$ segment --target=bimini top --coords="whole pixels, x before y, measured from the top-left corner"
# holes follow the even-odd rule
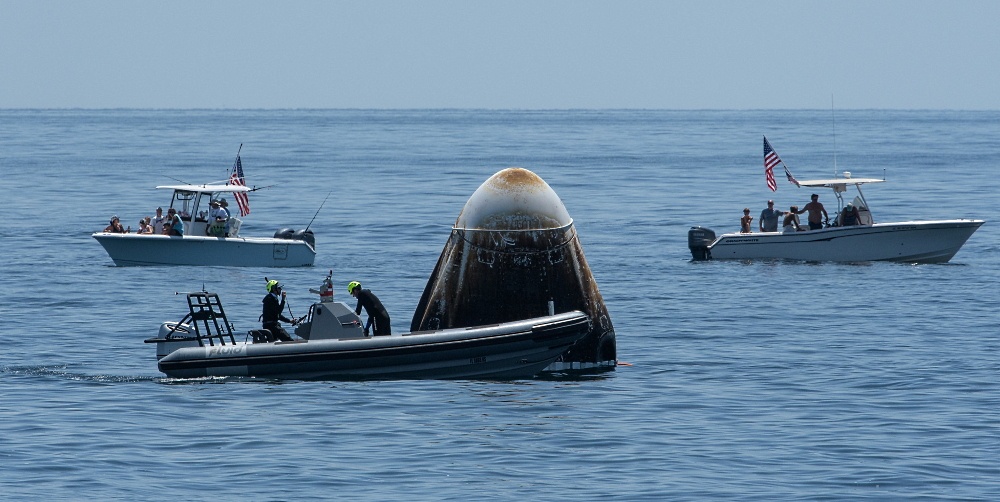
[[[208,193],[223,192],[248,192],[252,190],[245,186],[240,185],[222,184],[219,185],[209,184],[203,185],[178,185],[156,186],[156,189],[163,189],[179,191]]]
[[[798,182],[798,186],[803,187],[823,187],[832,188],[838,191],[844,191],[847,184],[859,185],[869,183],[881,183],[886,181],[885,179],[869,178],[851,178],[851,172],[843,172],[844,177],[840,178],[809,180],[803,180]]]

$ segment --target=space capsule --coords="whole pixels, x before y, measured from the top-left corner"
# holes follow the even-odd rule
[[[493,175],[474,192],[460,213],[421,297],[411,323],[411,331],[464,327],[505,322],[580,309],[591,317],[591,332],[547,369],[551,371],[564,371],[614,368],[617,362],[615,332],[605,304],[585,258],[573,221],[561,200],[547,183],[534,173],[522,168],[507,168]]]

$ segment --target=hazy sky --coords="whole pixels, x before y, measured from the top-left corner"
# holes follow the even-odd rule
[[[380,1],[143,1],[94,1],[0,0],[0,108],[557,108],[757,109],[762,108],[830,108],[832,98],[837,108],[952,109],[1000,109],[1000,1],[767,1],[696,0],[684,1]]]

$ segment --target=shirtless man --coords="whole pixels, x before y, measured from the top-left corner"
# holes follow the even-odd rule
[[[796,214],[800,214],[808,212],[808,219],[809,229],[812,230],[823,229],[823,220],[828,220],[828,214],[823,205],[818,200],[818,194],[811,194],[811,201],[804,206],[802,210],[796,212]],[[823,219],[819,218],[822,213]]]

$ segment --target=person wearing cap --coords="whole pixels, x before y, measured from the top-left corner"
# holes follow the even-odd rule
[[[228,203],[226,199],[221,197],[218,201],[220,205],[221,209],[225,211],[227,218],[231,217],[231,212],[228,208]]]
[[[356,281],[351,281],[348,286],[349,294],[358,299],[358,303],[355,312],[359,316],[363,307],[369,319],[364,327],[364,335],[368,336],[370,328],[374,327],[374,336],[387,336],[391,334],[390,319],[386,310],[378,298],[369,289],[363,289],[360,283]]]
[[[231,225],[230,224],[230,219],[232,218],[232,214],[228,207],[228,201],[224,198],[220,198],[219,201],[220,207],[226,214],[226,221],[224,227],[225,236],[230,236]]]
[[[842,212],[842,217],[841,226],[852,226],[860,224],[860,215],[858,210],[852,203],[848,203],[844,208]]]
[[[167,220],[162,211],[162,207],[156,207],[156,216],[151,218],[152,226],[154,234],[164,234],[164,224]]]
[[[109,233],[127,233],[126,229],[121,225],[118,215],[113,215],[110,220],[110,224],[104,229],[104,232]]]
[[[211,222],[207,230],[208,235],[223,236],[225,235],[225,228],[229,215],[227,211],[221,207],[219,200],[213,200],[210,204],[211,209],[209,213],[209,221]]]
[[[269,331],[275,339],[282,341],[291,341],[292,337],[288,333],[280,324],[278,321],[287,322],[293,325],[297,325],[297,322],[284,316],[285,302],[286,295],[279,281],[273,280],[269,280],[266,284],[267,295],[262,300],[263,305],[262,316],[262,328]]]
[[[766,209],[762,210],[759,221],[759,228],[761,232],[777,232],[778,228],[778,219],[785,213],[781,211],[774,209],[774,200],[768,200]]]

